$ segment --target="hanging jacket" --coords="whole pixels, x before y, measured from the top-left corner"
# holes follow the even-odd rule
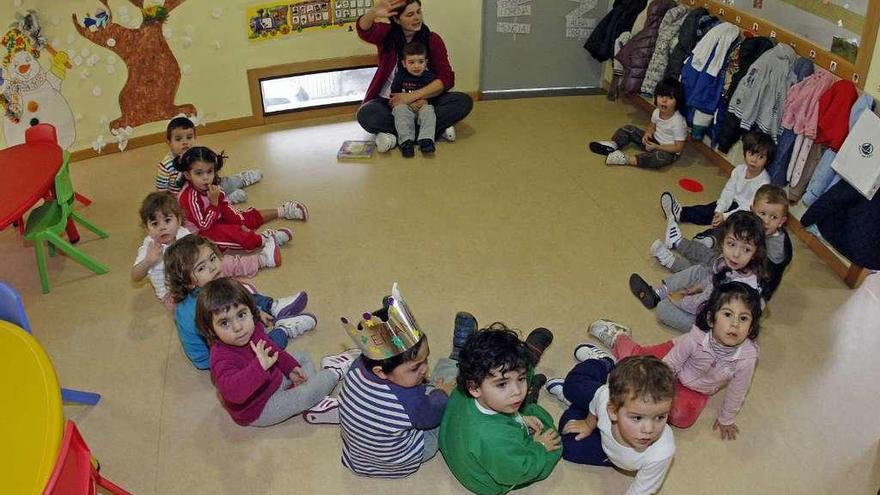
[[[679,5],[666,12],[661,23],[655,45],[654,51],[648,66],[641,88],[643,94],[653,95],[656,85],[662,80],[670,54],[678,41],[678,37],[681,26],[690,10],[686,5]]]
[[[723,87],[724,77],[723,70],[726,66],[728,52],[732,44],[738,39],[740,31],[738,27],[730,23],[725,22],[716,25],[697,43],[691,55],[686,61],[682,69],[681,80],[684,90],[689,115],[694,109],[709,115],[714,114],[720,100]]]
[[[818,144],[825,144],[833,150],[837,152],[848,134],[850,112],[854,103],[858,97],[858,90],[852,82],[847,80],[840,80],[832,85],[819,99],[817,130],[815,141]]]
[[[602,62],[611,59],[614,54],[614,43],[621,33],[631,30],[634,23],[639,14],[646,6],[648,0],[615,0],[611,10],[606,16],[602,18],[586,41],[584,47],[596,61]]]
[[[699,40],[709,28],[713,25],[716,19],[710,16],[708,11],[704,8],[698,8],[692,10],[685,18],[679,31],[678,42],[670,54],[664,76],[676,79],[679,79],[681,71],[684,61],[696,45]]]
[[[740,126],[741,122],[739,118],[729,113],[728,109],[732,95],[751,66],[758,58],[773,47],[772,39],[765,37],[750,37],[741,42],[738,49],[737,69],[732,76],[730,84],[724,96],[724,101],[722,105],[724,111],[719,113],[718,120],[718,130],[715,135],[715,143],[720,151],[727,153],[743,132]]]
[[[848,259],[858,265],[874,270],[880,270],[880,198],[880,194],[874,196],[873,200],[868,200],[858,191],[845,181],[840,180],[826,192],[806,211],[801,220],[803,227],[817,225],[822,236],[838,251]]]
[[[832,159],[826,161],[823,157],[813,174],[809,184],[802,198],[803,203],[808,206],[812,205],[823,194],[841,178],[831,166],[834,160]],[[875,103],[874,97],[867,93],[860,96],[853,105],[850,113],[849,124],[849,129],[851,130],[864,112],[873,110]],[[837,154],[830,150],[825,153],[834,153],[834,159]]]
[[[666,12],[677,5],[673,0],[653,0],[648,7],[647,17],[643,29],[634,35],[615,57],[624,66],[624,73],[622,81],[622,89],[624,94],[633,94],[639,91],[653,53],[660,25]]]
[[[780,43],[762,55],[750,68],[746,76],[741,80],[732,97],[729,112],[740,118],[740,127],[745,130],[751,129],[754,123],[764,132],[771,136],[775,141],[780,131],[781,118],[786,94],[790,86],[795,82],[791,70],[798,56],[788,44]]]
[[[820,68],[817,72],[791,87],[786,97],[786,102],[783,113],[782,124],[783,128],[790,129],[796,134],[804,135],[812,139],[816,138],[819,109],[818,103],[821,96],[839,79],[835,75]]]

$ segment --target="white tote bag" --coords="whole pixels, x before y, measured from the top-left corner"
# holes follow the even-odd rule
[[[880,187],[880,117],[868,110],[864,111],[851,130],[832,164],[832,168],[845,180],[870,201]]]

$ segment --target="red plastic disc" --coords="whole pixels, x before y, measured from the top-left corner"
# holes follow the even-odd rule
[[[702,184],[696,180],[687,178],[682,178],[678,183],[680,187],[687,191],[692,192],[701,192],[704,188]]]

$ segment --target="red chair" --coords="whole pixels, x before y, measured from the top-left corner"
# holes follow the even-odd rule
[[[55,467],[44,490],[42,495],[96,495],[98,485],[110,493],[116,495],[133,495],[101,476],[89,449],[75,425],[72,421],[67,420],[61,447]]]

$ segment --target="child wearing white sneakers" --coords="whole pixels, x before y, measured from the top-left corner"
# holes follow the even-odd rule
[[[651,116],[651,122],[646,131],[632,125],[627,125],[617,130],[610,141],[594,141],[589,144],[589,148],[592,152],[606,156],[606,165],[626,165],[644,168],[658,169],[675,162],[683,151],[688,132],[687,122],[678,110],[686,105],[681,84],[675,79],[667,78],[660,82],[655,89],[654,98],[656,107]],[[643,149],[641,153],[628,156],[621,150],[629,144],[634,144]]]

